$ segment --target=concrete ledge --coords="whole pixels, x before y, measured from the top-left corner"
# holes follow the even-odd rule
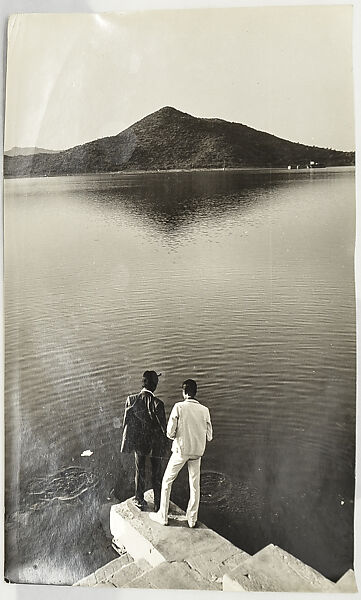
[[[209,581],[221,581],[224,574],[231,572],[235,565],[239,565],[250,556],[247,553],[237,549],[230,543],[226,540],[206,549],[201,553],[189,553],[189,557],[184,561],[193,569],[200,573],[203,577]]]
[[[117,545],[121,549],[122,555],[74,585],[97,587],[101,585],[122,588],[218,590],[232,591],[293,592],[356,592],[357,588],[354,574],[351,569],[335,584],[310,567],[278,547],[270,544],[252,556],[237,548],[227,540],[201,523],[197,523],[197,528],[189,528],[184,511],[174,504],[170,502],[169,521],[168,526],[163,526],[149,519],[149,512],[153,510],[153,498],[150,490],[145,496],[148,503],[148,510],[140,511],[130,499],[117,505],[113,505],[110,510],[110,530]]]
[[[350,569],[337,581],[336,586],[338,593],[357,593],[358,589],[355,577],[354,570]]]
[[[145,559],[154,567],[160,564],[165,560],[161,553],[159,553],[149,538],[151,536],[144,536],[144,531],[146,523],[142,512],[133,504],[130,499],[125,502],[111,507],[110,516],[110,529],[116,543],[124,546],[129,554],[136,560]],[[146,520],[150,521],[149,516]]]
[[[124,566],[134,561],[129,554],[126,553],[121,556],[117,558],[96,570],[95,572],[85,577],[78,581],[75,585],[78,586],[90,586],[92,587],[105,582],[115,573],[120,570]]]
[[[135,579],[129,587],[136,587],[162,589],[183,589],[206,590],[221,590],[221,584],[216,582],[209,581],[183,561],[181,562],[164,563]]]
[[[206,580],[212,582],[221,581],[223,574],[231,570],[232,566],[249,557],[247,553],[241,551],[223,537],[199,522],[196,528],[189,528],[184,511],[174,504],[170,503],[168,526],[162,526],[152,521],[149,517],[148,512],[153,509],[152,491],[148,491],[145,496],[149,506],[149,511],[140,511],[130,499],[120,504],[112,506],[110,516],[110,526],[111,532],[115,539],[125,547],[127,552],[136,560],[143,558],[155,568],[163,563],[179,563],[184,562]]]
[[[151,566],[143,558],[143,560],[132,562],[126,565],[121,569],[113,574],[109,579],[108,582],[114,585],[112,586],[125,588],[126,587],[131,587],[131,583],[133,580],[151,569]]]
[[[239,590],[248,591],[323,592],[337,592],[335,584],[310,567],[278,547],[271,544],[254,555],[228,574],[223,577],[223,591],[230,591]]]

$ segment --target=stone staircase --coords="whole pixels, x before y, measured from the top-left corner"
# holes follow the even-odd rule
[[[111,507],[110,520],[110,528],[114,538],[114,546],[121,556],[74,584],[80,586],[107,586],[123,588],[178,589],[238,591],[285,592],[313,592],[340,593],[357,592],[354,572],[350,570],[335,584],[310,567],[275,545],[270,544],[252,556],[237,548],[227,540],[201,523],[194,529],[189,528],[183,511],[171,502],[169,524],[165,527],[151,521],[147,513],[139,511],[130,499],[122,503]],[[151,492],[147,492],[146,497],[151,509],[152,499]]]
[[[335,584],[310,567],[275,545],[270,544],[237,566],[227,574],[223,575],[223,591],[296,592],[316,592],[337,593],[357,592],[354,574],[352,570],[347,572],[347,578],[345,575]]]
[[[155,567],[153,567],[143,559],[134,561],[130,555],[125,553],[118,559],[112,561],[92,574],[77,582],[74,586],[83,586],[94,587],[103,586],[123,588],[169,589],[196,589],[200,590],[221,589],[221,584],[214,585],[194,570],[185,562],[175,562],[169,563],[165,562]]]

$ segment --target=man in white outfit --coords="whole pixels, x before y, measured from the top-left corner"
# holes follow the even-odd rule
[[[190,496],[186,514],[189,527],[195,527],[197,520],[200,497],[200,470],[201,458],[205,451],[206,441],[211,441],[213,436],[210,415],[208,408],[200,404],[196,399],[197,385],[194,380],[188,379],[182,384],[184,401],[175,404],[170,415],[167,427],[167,437],[173,440],[172,453],[163,477],[162,484],[160,506],[158,512],[149,513],[150,518],[160,524],[168,525],[168,513],[171,489],[173,482],[182,468],[187,462],[189,477]]]

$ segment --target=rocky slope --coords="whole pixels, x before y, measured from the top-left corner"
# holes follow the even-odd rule
[[[345,152],[294,143],[254,129],[242,124],[216,119],[197,118],[170,107],[165,107],[142,119],[117,135],[100,139],[62,151],[54,153],[41,153],[25,156],[4,156],[4,174],[9,177],[44,176],[131,170],[183,169],[200,168],[284,167],[290,165],[304,167],[312,161],[322,166],[349,165],[354,164],[355,156],[354,152]]]

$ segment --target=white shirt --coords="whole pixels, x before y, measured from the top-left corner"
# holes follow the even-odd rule
[[[188,398],[181,402],[176,403],[173,408],[170,415],[167,428],[167,436],[171,439],[173,439],[172,452],[176,452],[183,455],[196,456],[202,456],[205,450],[206,440],[211,441],[213,436],[210,414],[208,408],[202,405],[196,400],[192,398]]]

